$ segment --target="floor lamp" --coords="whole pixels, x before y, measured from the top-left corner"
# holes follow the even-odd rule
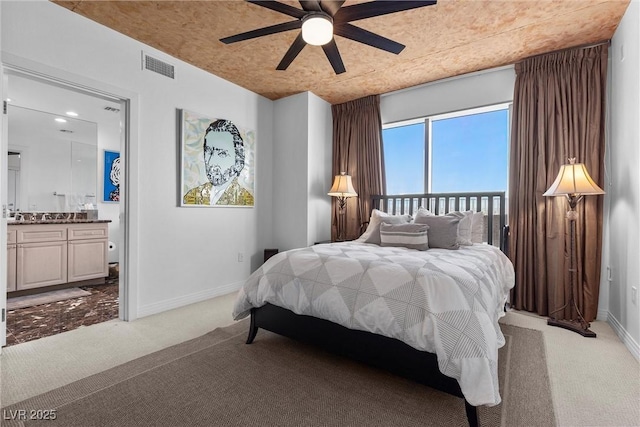
[[[343,241],[346,239],[345,234],[345,224],[346,198],[358,196],[354,188],[353,188],[351,176],[346,174],[345,172],[341,172],[340,175],[336,175],[332,186],[328,194],[330,196],[336,197],[338,202],[338,211],[337,236],[336,241]]]
[[[603,190],[595,183],[588,173],[584,164],[575,162],[576,158],[569,158],[569,164],[562,165],[554,184],[542,195],[547,196],[566,196],[569,204],[569,209],[566,215],[570,228],[570,258],[569,265],[570,287],[570,297],[567,303],[549,314],[548,325],[561,327],[578,333],[585,337],[596,337],[595,333],[589,329],[590,324],[585,320],[576,304],[574,294],[577,273],[575,259],[575,232],[577,216],[575,208],[585,195],[597,195],[604,194]],[[552,315],[565,308],[570,306],[571,319],[555,319]],[[577,318],[574,318],[574,309]]]

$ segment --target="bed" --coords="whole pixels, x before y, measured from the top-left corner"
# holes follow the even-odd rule
[[[260,328],[303,341],[314,343],[326,349],[384,369],[463,398],[469,425],[478,425],[476,406],[499,404],[501,400],[498,387],[497,354],[504,341],[498,322],[503,313],[507,296],[514,283],[513,267],[505,254],[507,232],[504,193],[458,193],[391,196],[374,196],[372,220],[362,238],[355,241],[320,244],[276,254],[248,278],[238,295],[233,313],[235,319],[252,316],[247,344],[253,342]],[[409,249],[403,244],[388,244],[388,230],[407,230],[410,226],[388,224],[401,218],[413,227],[424,231],[423,222],[428,221],[433,245],[438,246],[436,221],[446,221],[462,231],[462,218],[472,218],[472,211],[482,220],[482,233],[473,244],[458,245],[454,248],[430,247],[426,250]],[[371,237],[376,231],[383,242],[372,243]]]

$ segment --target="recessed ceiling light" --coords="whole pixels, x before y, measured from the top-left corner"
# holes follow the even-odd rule
[[[73,117],[77,117],[78,115],[78,113],[72,111],[68,111],[67,113],[66,111],[66,115]]]
[[[62,118],[55,118],[55,121],[61,123],[66,123],[67,121],[66,119]]]
[[[7,102],[11,102],[13,100],[11,98],[7,98],[6,100]]]

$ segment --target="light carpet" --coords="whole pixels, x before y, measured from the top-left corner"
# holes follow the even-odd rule
[[[7,298],[7,310],[12,310],[50,303],[91,295],[91,293],[79,288],[75,287],[71,288],[57,290],[30,295],[15,297]]]
[[[41,421],[48,426],[118,427],[123,426],[215,426],[254,425],[279,426],[467,426],[463,400],[413,382],[262,330],[252,345],[245,344],[248,322],[240,322],[225,328],[221,328],[203,336],[151,354],[2,409],[5,426],[31,426],[40,422],[28,418],[39,410],[55,410],[55,420]],[[479,408],[480,423],[484,426],[554,426],[555,421],[545,358],[544,343],[541,332],[509,325],[501,325],[508,343],[499,352],[500,387],[503,403],[497,406]],[[27,420],[19,420],[21,414],[26,414]]]

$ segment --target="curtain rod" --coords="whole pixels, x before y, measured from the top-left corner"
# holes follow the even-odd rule
[[[610,46],[612,40],[608,39],[602,41],[586,44],[579,45],[565,48],[553,51],[547,52],[542,53],[528,57],[516,62],[519,63],[525,60],[545,55],[563,52],[576,49],[585,49],[602,45],[606,44]]]

